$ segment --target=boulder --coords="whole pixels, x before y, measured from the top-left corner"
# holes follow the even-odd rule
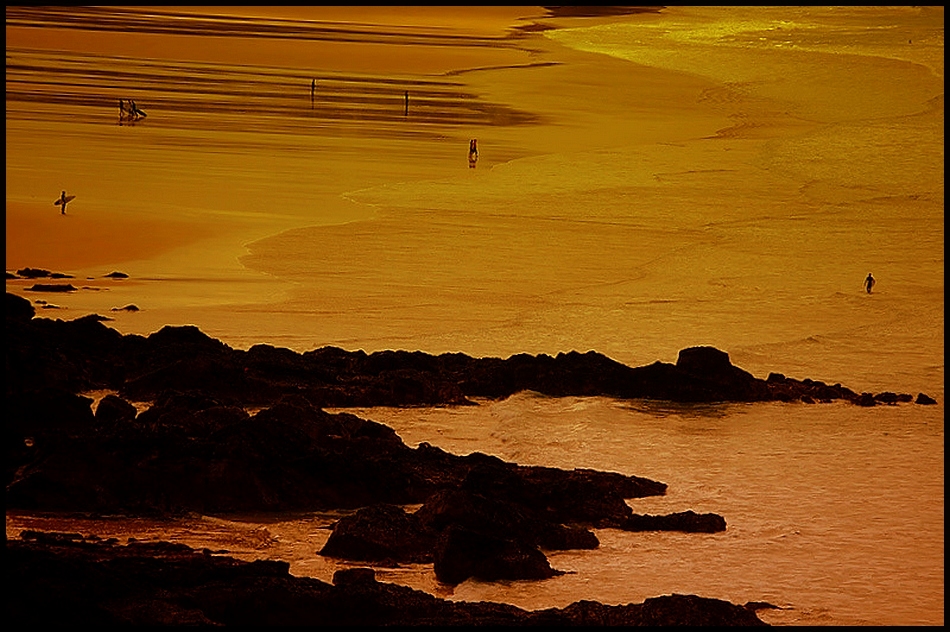
[[[383,564],[431,562],[437,534],[429,529],[411,514],[394,505],[378,504],[360,509],[352,515],[341,518],[334,524],[332,534],[320,551],[320,555],[358,561],[374,562]]]
[[[532,579],[546,579],[563,573],[552,568],[544,554],[536,547],[528,545],[519,540],[509,539],[471,530],[464,527],[451,525],[441,534],[435,548],[434,569],[437,579],[445,584],[456,585],[471,577],[485,581]]]
[[[923,405],[933,405],[937,404],[937,401],[924,393],[918,393],[915,403]]]
[[[35,309],[32,305],[29,300],[7,292],[5,302],[5,316],[7,320],[11,319],[21,321],[30,321],[35,315]]]

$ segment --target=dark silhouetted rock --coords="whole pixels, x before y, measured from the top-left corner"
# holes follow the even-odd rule
[[[129,278],[129,275],[125,273],[117,271],[114,271],[110,273],[103,276],[109,278],[122,279]]]
[[[676,531],[696,533],[714,533],[726,530],[726,523],[723,517],[713,513],[698,514],[692,511],[688,511],[664,515],[647,515],[633,514],[621,525],[622,529],[630,531]]]
[[[113,394],[109,394],[100,400],[95,412],[95,418],[97,423],[104,426],[113,427],[118,424],[131,424],[134,420],[138,412],[134,405],[119,397]]]
[[[762,623],[752,611],[741,608],[748,616],[736,611],[734,605],[724,601],[689,595],[674,594],[668,596],[648,598],[644,601],[638,625],[649,626],[708,626],[731,625],[761,625]],[[733,622],[729,624],[722,623],[728,620]]]
[[[876,406],[878,402],[872,393],[863,393],[855,399],[854,402],[856,405],[864,407],[871,407]]]
[[[27,267],[19,270],[17,270],[17,275],[24,278],[45,278],[50,276],[50,271],[42,269],[36,269]]]
[[[339,519],[333,527],[333,532],[319,553],[324,556],[344,558],[350,560],[383,563],[423,563],[432,561],[432,553],[437,537],[436,533],[424,527],[413,514],[409,514],[399,507],[385,504],[381,504],[363,508],[351,515]]]
[[[506,579],[545,579],[563,573],[552,568],[544,554],[536,547],[528,545],[520,540],[510,539],[475,531],[451,524],[441,535],[436,545],[434,557],[434,570],[438,580],[447,584],[456,585],[471,577],[486,581]]]
[[[7,320],[12,319],[22,321],[30,321],[35,315],[35,309],[32,305],[29,300],[10,293],[6,293],[5,308],[5,316]]]
[[[70,322],[35,319],[26,322],[7,319],[10,366],[25,382],[35,376],[50,385],[74,390],[79,377],[71,371],[69,383],[53,383],[51,364],[83,365],[82,377],[90,389],[115,389],[125,398],[150,401],[166,390],[200,391],[255,407],[267,406],[283,395],[301,396],[317,407],[473,405],[469,397],[506,397],[525,389],[553,396],[598,396],[655,399],[683,402],[829,401],[844,400],[867,404],[858,394],[838,384],[830,385],[808,379],[795,380],[774,372],[764,381],[731,364],[726,353],[706,346],[683,349],[675,365],[658,362],[633,369],[592,351],[560,353],[556,356],[517,354],[507,359],[475,358],[456,353],[435,356],[419,352],[383,351],[370,354],[327,347],[303,353],[258,344],[247,351],[235,350],[191,327],[166,327],[150,336],[120,335],[100,324],[111,336],[84,327],[82,332]]]
[[[929,396],[923,393],[918,393],[915,403],[923,405],[932,405],[937,404],[937,401]]]
[[[448,601],[408,587],[378,582],[372,569],[356,568],[336,571],[332,585],[313,578],[293,577],[286,562],[262,560],[247,562],[163,542],[135,543],[125,546],[91,537],[32,533],[30,540],[10,540],[6,545],[7,623],[15,629],[125,625],[353,626],[387,625],[468,626],[630,626],[655,625],[766,626],[749,608],[728,602],[689,595],[666,595],[647,599],[643,604],[605,605],[589,601],[532,612],[505,603]]]
[[[78,290],[71,284],[35,284],[27,289],[37,292],[73,292]]]

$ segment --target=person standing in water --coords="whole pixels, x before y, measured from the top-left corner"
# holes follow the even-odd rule
[[[872,293],[872,289],[876,282],[871,273],[869,272],[864,282],[865,287],[868,294]]]
[[[66,206],[68,201],[67,199],[65,189],[61,193],[61,197],[59,201],[61,208],[61,214],[66,215]]]
[[[477,139],[471,139],[468,157],[469,163],[470,168],[475,168],[478,158]]]

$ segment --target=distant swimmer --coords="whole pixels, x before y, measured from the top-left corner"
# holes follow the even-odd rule
[[[864,282],[865,287],[868,294],[872,293],[872,289],[876,282],[870,271]]]
[[[61,193],[61,197],[54,202],[54,205],[58,205],[61,206],[61,214],[65,215],[67,203],[76,197],[72,195],[67,196],[64,189]]]
[[[470,168],[475,168],[478,158],[477,139],[471,139],[470,144],[468,158]]]

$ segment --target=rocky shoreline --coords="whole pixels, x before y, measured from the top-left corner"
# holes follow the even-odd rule
[[[831,385],[809,378],[798,380],[773,372],[764,381],[731,364],[727,353],[711,347],[681,349],[676,365],[660,362],[638,367],[629,367],[594,351],[561,353],[556,356],[519,354],[506,358],[474,358],[457,352],[437,355],[408,351],[352,352],[330,346],[302,353],[261,343],[246,351],[233,349],[192,326],[166,327],[148,336],[124,335],[102,324],[110,319],[95,314],[70,321],[35,318],[35,309],[26,299],[6,293],[8,390],[22,391],[44,386],[76,393],[108,389],[131,401],[153,401],[168,392],[193,392],[237,406],[263,407],[286,395],[299,395],[316,407],[472,405],[472,397],[504,398],[526,389],[552,396],[604,396],[622,399],[652,399],[686,403],[796,401],[808,403],[846,401],[865,406],[911,402],[924,405],[937,403],[925,393],[858,393],[838,383]]]
[[[291,576],[286,562],[271,561],[246,562],[179,544],[162,542],[121,544],[73,534],[25,532],[20,540],[6,542],[7,622],[20,629],[40,625],[211,625],[324,626],[387,625],[628,626],[684,625],[765,626],[754,611],[768,605],[754,602],[743,606],[716,599],[674,594],[647,599],[643,603],[612,606],[582,600],[566,607],[532,611],[501,603],[448,601],[404,586],[378,582],[371,568],[353,568],[336,571],[332,585],[317,579]]]
[[[664,516],[636,515],[625,500],[665,494],[666,484],[620,473],[517,465],[479,452],[459,457],[425,443],[411,449],[388,427],[347,413],[327,413],[329,407],[475,405],[473,397],[502,398],[526,389],[546,394],[670,400],[675,402],[850,401],[861,406],[912,401],[910,394],[859,394],[844,387],[772,374],[764,381],[731,364],[726,353],[709,347],[684,349],[675,365],[659,363],[633,369],[594,352],[502,358],[396,351],[369,354],[327,347],[302,354],[265,345],[237,351],[191,327],[167,327],[147,337],[118,334],[95,315],[67,321],[38,318],[28,300],[6,293],[7,385],[5,435],[7,507],[23,510],[138,515],[201,513],[355,510],[337,522],[320,555],[366,564],[432,563],[438,581],[452,586],[472,577],[482,580],[542,580],[562,573],[550,566],[544,551],[599,547],[594,529],[655,530],[713,533],[727,529],[723,516],[688,511]],[[15,584],[37,586],[23,602],[51,605],[61,569],[73,574],[75,607],[91,622],[161,622],[164,615],[178,622],[243,622],[241,601],[249,598],[261,604],[260,622],[311,622],[317,611],[343,623],[500,623],[524,625],[762,624],[748,608],[680,594],[622,607],[580,602],[564,609],[530,613],[498,604],[453,604],[407,589],[377,583],[368,568],[346,571],[332,587],[312,579],[291,577],[281,563],[241,563],[191,551],[118,546],[83,537],[27,533],[23,542],[8,542]],[[217,605],[194,609],[142,602],[144,595],[88,594],[91,582],[151,583],[151,575],[173,576],[185,566],[198,566],[202,576],[216,577],[212,588],[180,580],[162,589],[192,605],[197,591]],[[297,593],[302,603],[286,604],[281,590]],[[88,391],[110,392],[94,407]],[[391,620],[373,609],[385,600]],[[120,567],[127,569],[104,579],[96,574]],[[917,404],[933,402],[921,392]]]

